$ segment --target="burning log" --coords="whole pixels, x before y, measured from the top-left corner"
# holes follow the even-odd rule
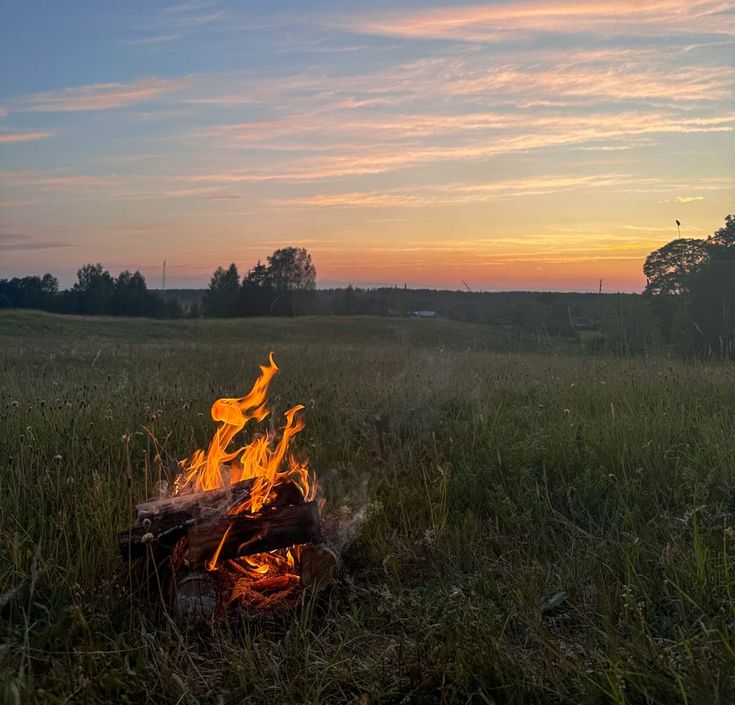
[[[195,514],[208,509],[221,509],[245,501],[250,495],[255,479],[249,478],[222,488],[207,491],[193,492],[157,500],[152,500],[136,505],[137,523],[147,518],[152,519],[165,515],[176,514],[182,515],[186,513]]]
[[[221,560],[257,554],[295,545],[320,541],[321,537],[320,521],[317,502],[312,501],[283,507],[267,508],[257,514],[240,514],[192,523],[186,530],[189,547],[189,561],[194,562],[201,562],[216,555],[216,560]]]
[[[171,551],[176,544],[186,533],[187,527],[202,517],[210,514],[224,512],[247,499],[254,483],[254,479],[247,479],[221,489],[191,493],[160,500],[152,500],[136,505],[137,518],[128,530],[118,533],[118,543],[123,559],[137,559],[145,556],[149,546],[158,551]]]

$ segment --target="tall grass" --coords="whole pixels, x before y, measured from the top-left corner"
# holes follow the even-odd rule
[[[0,686],[8,703],[471,702],[725,703],[735,700],[735,369],[726,365],[687,365],[662,359],[628,360],[504,352],[485,328],[437,321],[340,320],[155,322],[66,319],[34,314],[2,314],[0,329],[0,594],[27,580],[19,596],[4,608],[0,629]],[[301,401],[307,410],[301,450],[308,454],[330,502],[371,505],[370,520],[347,553],[345,577],[323,601],[266,626],[243,618],[205,641],[181,634],[148,584],[130,576],[117,553],[115,533],[129,522],[133,504],[152,494],[154,483],[167,473],[167,456],[182,457],[206,442],[213,428],[207,412],[215,397],[243,392],[272,347],[282,371],[273,386],[277,408]]]

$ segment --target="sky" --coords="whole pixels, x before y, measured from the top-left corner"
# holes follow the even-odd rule
[[[64,0],[3,2],[0,29],[0,277],[52,272],[68,287],[84,262],[101,262],[112,272],[140,269],[152,287],[160,287],[162,262],[167,261],[167,287],[204,287],[215,267],[235,262],[242,273],[281,246],[305,246],[313,256],[320,285],[400,286],[484,290],[595,290],[640,291],[645,283],[641,270],[646,254],[678,235],[675,220],[680,219],[682,236],[707,237],[735,210],[735,2],[719,0],[531,0],[477,3],[427,2],[225,2],[221,0]]]

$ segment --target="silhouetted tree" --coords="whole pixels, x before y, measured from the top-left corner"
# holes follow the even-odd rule
[[[115,280],[113,297],[110,310],[113,315],[135,316],[155,316],[159,314],[162,302],[160,298],[148,291],[145,279],[139,271],[131,274],[128,270],[123,270]]]
[[[253,267],[243,279],[240,295],[241,299],[241,310],[244,316],[255,316],[268,315],[272,313],[272,305],[274,301],[274,291],[269,267],[259,262]]]
[[[732,359],[735,355],[735,327],[732,322],[735,308],[735,217],[728,215],[725,219],[725,225],[705,240],[679,238],[650,254],[644,265],[644,272],[649,279],[645,293],[656,294],[653,298],[654,308],[670,340],[677,342],[685,355],[714,356]]]
[[[286,247],[275,251],[268,259],[268,276],[274,287],[279,290],[313,290],[316,285],[316,271],[309,253],[304,248]]]
[[[244,279],[249,285],[261,287],[265,287],[272,286],[273,284],[270,268],[259,261],[249,272]]]
[[[268,259],[268,275],[274,291],[274,298],[271,308],[272,312],[277,314],[296,315],[297,311],[304,313],[312,307],[314,302],[313,293],[316,287],[316,271],[309,253],[304,248],[286,247],[275,251]]]
[[[59,291],[59,281],[50,274],[9,279],[0,279],[0,307],[35,308],[61,313],[104,314],[134,316],[165,317],[176,318],[183,314],[179,300],[173,299],[165,300],[155,292],[148,290],[144,276],[138,271],[131,273],[125,270],[116,279],[99,264],[86,264],[77,271],[77,281],[70,290]]]
[[[205,317],[231,317],[239,314],[240,286],[239,274],[236,266],[233,262],[226,270],[219,266],[213,274],[209,286],[203,297],[202,303]]]
[[[725,219],[725,226],[719,229],[707,240],[710,250],[710,256],[706,262],[688,277],[687,282],[689,297],[686,321],[690,323],[693,329],[688,332],[687,339],[696,352],[709,357],[718,357],[722,359],[735,359],[735,217],[729,214]]]
[[[647,257],[643,267],[644,274],[647,278],[645,293],[655,295],[681,294],[686,290],[686,278],[701,266],[707,259],[709,255],[708,241],[690,238],[678,238],[655,250]]]
[[[5,279],[0,280],[0,296],[2,296],[5,307],[28,308],[51,310],[54,304],[54,299],[58,292],[58,280],[49,273],[42,276],[26,276],[21,278]]]
[[[730,360],[735,358],[735,256],[735,246],[729,246],[730,252],[709,262],[698,271],[692,274],[688,282],[689,293],[688,316],[693,329],[689,333],[688,339],[694,351],[704,356]]]
[[[735,215],[727,215],[725,219],[725,226],[717,230],[708,240],[712,247],[712,254],[713,258],[725,258],[729,259],[735,256]]]
[[[110,313],[115,286],[113,277],[100,263],[83,265],[77,273],[78,281],[72,288],[76,295],[79,313],[94,315],[99,314]]]

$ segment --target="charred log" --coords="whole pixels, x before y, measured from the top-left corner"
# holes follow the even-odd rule
[[[154,522],[164,517],[174,516],[197,515],[209,509],[218,510],[228,507],[248,499],[255,481],[252,477],[222,488],[206,491],[194,492],[157,500],[150,500],[136,505],[136,523],[142,523],[146,518]]]
[[[189,545],[189,561],[196,563],[212,558],[219,547],[218,560],[222,560],[265,552],[294,545],[320,541],[321,535],[319,513],[317,503],[312,501],[283,507],[270,507],[256,514],[241,514],[196,522],[187,527],[186,533]]]
[[[118,545],[124,560],[142,558],[150,551],[155,555],[165,556],[170,552],[179,540],[185,536],[189,527],[204,519],[225,515],[228,511],[250,498],[250,494],[255,480],[247,479],[225,488],[203,492],[197,492],[160,500],[147,501],[136,506],[137,516],[135,522],[125,531],[118,533]],[[278,507],[304,502],[299,490],[292,482],[276,487],[269,506]]]
[[[218,575],[203,570],[185,571],[185,574],[177,573],[173,588],[173,604],[174,614],[178,622],[190,627],[195,627],[211,621],[220,604],[221,596]]]
[[[222,588],[220,579],[217,573],[209,572],[197,567],[191,567],[186,559],[188,548],[186,539],[182,539],[174,547],[171,553],[169,582],[170,594],[170,603],[174,616],[179,624],[188,629],[202,628],[211,623],[221,604],[222,596]]]

